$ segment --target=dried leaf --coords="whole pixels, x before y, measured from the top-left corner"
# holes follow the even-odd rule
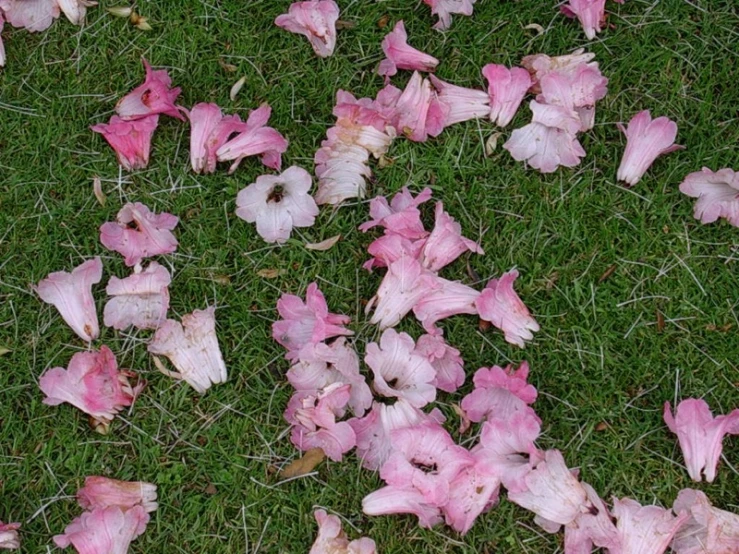
[[[116,17],[127,18],[132,14],[132,8],[127,6],[116,6],[107,8],[107,11],[112,15]]]
[[[229,95],[231,101],[235,101],[236,97],[242,88],[246,81],[246,76],[242,77],[231,87]]]
[[[0,356],[3,356],[7,354],[12,352],[13,351],[5,347],[0,347]]]
[[[212,277],[213,281],[221,285],[227,285],[231,283],[231,279],[230,276],[221,274],[214,274],[216,275],[212,275]]]
[[[341,235],[340,234],[317,243],[306,243],[305,248],[309,250],[320,251],[324,251],[328,250],[334,246],[340,239]]]
[[[612,264],[614,265],[609,266],[606,270],[600,277],[598,280],[598,284],[602,283],[606,280],[615,272],[617,268],[617,264]]]
[[[466,414],[466,413],[457,403],[452,403],[452,407],[454,411],[460,418],[460,422],[459,433],[463,434],[469,429],[471,425],[471,421]]]
[[[378,161],[378,166],[380,169],[384,169],[386,167],[393,165],[393,164],[395,160],[383,154],[384,155],[381,155]]]
[[[278,277],[286,273],[286,270],[282,269],[263,269],[257,271],[257,276],[268,279],[273,279]]]
[[[101,180],[99,176],[95,176],[93,179],[93,191],[96,198],[100,205],[104,207],[106,200],[106,196],[102,189],[102,185]]]
[[[478,324],[478,328],[481,332],[485,332],[491,328],[492,327],[492,323],[483,319],[479,319]]]
[[[595,426],[595,430],[600,432],[605,430],[609,427],[607,423],[605,422],[600,422]]]
[[[146,18],[132,11],[129,18],[130,23],[139,29],[143,31],[151,31],[152,27],[148,23]]]
[[[496,132],[491,135],[487,140],[485,144],[485,155],[488,157],[494,153],[497,148],[498,139],[502,136],[502,133]]]
[[[204,490],[205,493],[209,495],[214,495],[218,492],[216,487],[211,483],[209,483]]]
[[[533,30],[537,31],[537,35],[542,35],[545,31],[544,27],[538,24],[534,23],[525,26],[524,29],[529,30]]]
[[[292,462],[280,472],[280,477],[283,479],[288,479],[305,475],[313,471],[325,458],[325,454],[321,448],[315,448],[307,450],[302,457]]]
[[[482,280],[477,272],[472,267],[469,262],[469,260],[467,260],[467,273],[470,278],[475,282],[479,282]]]
[[[382,29],[385,28],[388,24],[390,19],[389,15],[385,14],[378,20],[377,24],[378,28]]]
[[[218,62],[221,67],[226,71],[232,73],[237,71],[237,66],[232,64],[227,63],[220,59],[219,58]]]
[[[664,331],[665,325],[665,320],[663,315],[661,311],[657,310],[656,312],[657,322],[657,329],[658,333],[662,333]]]
[[[335,24],[335,26],[337,30],[348,29],[352,29],[356,27],[356,23],[348,21],[342,20],[337,20]]]

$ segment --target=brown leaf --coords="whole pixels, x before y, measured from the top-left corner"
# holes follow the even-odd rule
[[[210,482],[204,490],[205,493],[209,495],[214,495],[218,493],[217,489],[214,484],[211,483]]]
[[[104,207],[106,200],[106,196],[102,189],[102,185],[101,180],[99,176],[95,176],[93,179],[93,191],[96,198],[100,205]]]
[[[485,332],[490,329],[492,325],[491,322],[487,321],[483,319],[479,319],[478,325],[478,329],[482,332]]]
[[[615,272],[617,268],[617,264],[612,264],[612,265],[608,267],[604,273],[602,274],[598,280],[598,284],[602,283],[606,280]]]
[[[326,251],[333,247],[340,239],[341,235],[339,234],[317,243],[306,243],[305,248],[309,250],[320,251]]]
[[[305,452],[305,454],[300,458],[295,460],[283,469],[280,473],[280,477],[283,479],[288,479],[305,475],[313,471],[325,458],[325,454],[321,448],[314,448]]]
[[[663,315],[661,311],[657,310],[656,312],[657,322],[657,329],[658,333],[662,333],[664,331],[665,325],[665,320]]]
[[[383,154],[384,155],[381,155],[378,161],[378,168],[383,169],[389,166],[393,165],[393,164],[395,160],[394,159]]]
[[[388,24],[390,19],[389,15],[385,14],[378,20],[377,24],[378,28],[382,29],[385,28]]]
[[[485,144],[485,156],[488,157],[492,155],[497,148],[498,140],[503,133],[497,132],[491,135],[487,140]]]
[[[212,277],[213,281],[221,285],[227,285],[231,283],[231,279],[230,276],[221,274],[213,274]]]
[[[237,66],[232,64],[227,63],[220,59],[219,58],[218,62],[221,67],[226,71],[232,73],[237,71]]]
[[[605,422],[600,422],[595,426],[595,430],[600,432],[605,430],[608,429],[609,425]]]
[[[348,29],[352,29],[356,27],[356,23],[349,21],[341,20],[337,20],[335,24],[335,26],[337,30]]]
[[[282,269],[263,269],[256,272],[258,276],[264,278],[269,279],[273,279],[278,277],[286,273],[286,270]]]
[[[468,417],[466,413],[461,407],[461,406],[455,403],[452,403],[452,407],[454,411],[460,418],[460,422],[459,433],[463,434],[467,432],[471,425],[471,421]]]

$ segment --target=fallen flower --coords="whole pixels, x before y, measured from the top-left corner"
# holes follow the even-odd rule
[[[435,377],[431,384],[446,392],[455,392],[465,381],[464,363],[459,351],[448,344],[444,339],[442,334],[425,334],[417,339],[415,353],[425,357],[430,363],[436,372]]]
[[[446,523],[456,531],[463,535],[467,533],[481,513],[491,508],[498,502],[501,482],[494,469],[490,467],[485,458],[478,456],[471,452],[474,461],[473,465],[463,468],[450,483],[448,501],[441,507]]]
[[[89,0],[57,0],[60,8],[70,22],[75,25],[81,25],[85,19],[87,7],[97,6],[98,2]]]
[[[20,548],[20,539],[18,531],[21,527],[21,523],[9,523],[5,524],[0,520],[0,549],[4,549],[11,550]]]
[[[191,127],[190,144],[190,157],[192,169],[197,173],[213,173],[217,165],[216,151],[226,140],[228,136],[223,136],[219,145],[214,133],[224,118],[220,108],[214,103],[197,103],[188,113]]]
[[[514,413],[518,411],[526,411],[528,405],[533,404],[537,397],[537,391],[535,387],[527,382],[529,371],[529,364],[524,360],[516,370],[511,363],[504,369],[498,366],[478,369],[473,378],[475,388],[471,393],[464,397],[461,403],[461,407],[471,421],[478,422],[493,418],[507,420]]]
[[[617,173],[617,180],[626,182],[630,186],[636,185],[658,156],[684,148],[684,146],[674,144],[678,129],[676,123],[663,116],[652,120],[649,110],[645,110],[632,117],[626,129],[619,123],[619,128],[626,136],[627,142],[623,157]]]
[[[637,502],[629,498],[620,499],[614,497],[612,514],[617,518],[617,527],[619,534],[621,552],[625,553],[654,554],[663,554],[674,536],[690,517],[688,513],[682,512],[676,517],[670,511],[654,505],[642,506]]]
[[[579,120],[580,126],[573,131],[566,126],[551,124],[536,118],[536,110],[534,121],[567,130],[571,132],[582,131],[587,131],[593,128],[595,120],[595,103],[606,96],[608,79],[602,75],[597,63],[585,63],[577,66],[566,72],[552,71],[545,73],[538,82],[542,92],[535,98],[541,103],[561,107],[564,111],[565,117],[572,117]]]
[[[52,273],[38,284],[35,289],[41,300],[55,306],[64,320],[82,340],[90,342],[99,336],[99,326],[95,304],[92,294],[92,285],[99,283],[102,277],[102,261],[98,256],[79,265],[70,273],[62,271]]]
[[[515,67],[510,69],[503,65],[495,64],[487,64],[482,69],[482,74],[488,82],[488,91],[490,106],[490,120],[500,127],[504,127],[508,125],[515,115],[520,105],[532,84],[531,77],[526,69]]]
[[[166,70],[153,70],[146,59],[142,58],[146,73],[145,81],[119,100],[115,109],[121,119],[126,121],[140,119],[147,116],[158,114],[163,114],[181,120],[185,119],[179,107],[174,103],[181,91],[181,87],[171,88],[171,79]]]
[[[91,416],[97,425],[96,429],[103,434],[107,433],[110,424],[118,412],[131,405],[143,387],[143,383],[133,388],[127,379],[135,374],[126,370],[118,370],[116,359],[109,347],[102,345],[99,352],[79,352],[72,357],[66,370],[60,367],[49,369],[39,378],[39,387],[46,396],[42,403],[53,406],[67,402]]]
[[[469,251],[480,255],[484,254],[483,249],[475,242],[462,236],[461,231],[461,225],[445,211],[442,202],[437,202],[435,206],[435,226],[425,242],[421,254],[422,264],[432,272],[437,272],[454,261],[465,252]]]
[[[436,137],[442,132],[450,109],[439,101],[428,79],[423,79],[419,72],[415,72],[397,100],[392,125],[407,138],[415,142],[425,142],[429,136]]]
[[[362,501],[362,509],[365,514],[371,516],[397,514],[411,514],[418,517],[420,526],[424,528],[430,528],[442,521],[440,506],[428,502],[424,494],[413,488],[409,488],[393,486],[385,486],[364,497]]]
[[[157,486],[147,482],[130,482],[113,479],[101,476],[87,476],[83,487],[77,491],[77,499],[80,506],[84,509],[90,511],[116,506],[124,510],[139,506],[143,507],[146,512],[153,512],[158,508],[157,499]]]
[[[38,32],[46,30],[60,14],[60,8],[58,0],[0,0],[0,11],[2,11],[6,21],[16,28],[24,28],[30,32]]]
[[[76,549],[79,554],[127,554],[130,543],[143,533],[149,520],[149,515],[142,506],[136,506],[125,511],[116,506],[86,512],[76,518],[65,528],[64,534],[54,536],[53,540],[57,547],[66,548],[71,545]]]
[[[378,70],[378,74],[382,76],[390,77],[396,74],[399,69],[428,72],[434,71],[439,62],[439,60],[421,51],[414,48],[407,43],[407,34],[404,26],[404,22],[400,20],[396,24],[391,33],[385,36],[381,44],[384,53],[386,57],[380,64]]]
[[[426,5],[430,6],[432,15],[436,15],[440,18],[433,28],[442,31],[447,29],[451,26],[452,18],[452,14],[458,14],[471,16],[473,12],[473,6],[477,0],[423,0]]]
[[[130,171],[146,168],[149,162],[152,137],[158,125],[159,115],[155,114],[130,121],[125,121],[114,114],[108,124],[99,124],[89,127],[92,131],[101,134],[114,150],[119,163],[125,170]]]
[[[562,5],[560,9],[565,16],[572,18],[577,18],[582,26],[586,36],[589,40],[593,40],[597,33],[601,32],[603,26],[605,22],[605,0],[569,0],[566,4]]]
[[[359,229],[365,232],[377,226],[381,226],[388,232],[410,239],[424,238],[429,234],[424,228],[418,206],[430,199],[432,194],[431,189],[427,187],[414,197],[407,187],[403,187],[399,192],[395,194],[389,204],[384,196],[375,197],[370,202],[369,214],[372,219],[360,225]]]
[[[673,505],[674,514],[689,513],[689,518],[680,528],[672,540],[671,547],[675,554],[734,554],[739,551],[739,515],[713,507],[705,494],[701,491],[690,489],[682,489],[678,495]]]
[[[580,67],[585,65],[597,68],[598,66],[597,62],[591,62],[595,57],[595,53],[585,53],[583,47],[566,55],[551,57],[545,54],[538,54],[526,56],[521,60],[521,65],[529,71],[533,79],[533,84],[530,92],[537,94],[541,92],[540,82],[544,75],[554,72],[564,75],[568,75],[573,73]]]
[[[301,34],[308,39],[316,55],[323,58],[331,56],[334,52],[336,41],[336,25],[340,12],[339,8],[334,0],[315,0],[291,3],[287,14],[282,14],[275,19],[275,25],[293,33]]]
[[[461,314],[477,314],[476,302],[480,295],[480,292],[468,286],[456,281],[450,281],[433,275],[434,287],[430,290],[425,295],[414,303],[413,308],[414,315],[421,323],[426,332],[435,334],[440,331],[435,324],[442,319]]]
[[[309,227],[313,225],[319,212],[317,205],[309,193],[313,180],[307,171],[297,166],[292,166],[278,176],[264,175],[257,177],[256,181],[238,192],[236,215],[250,223],[256,222],[257,233],[268,243],[285,243],[290,236],[293,227]]]
[[[6,53],[5,48],[2,37],[0,34],[0,68],[5,66],[6,60]],[[5,20],[3,16],[3,13],[0,9],[0,32],[1,34],[4,26]]]
[[[625,552],[621,548],[621,539],[607,507],[603,501],[588,483],[581,483],[587,494],[589,505],[588,509],[583,513],[579,514],[575,520],[565,526],[565,553],[570,554],[590,554],[594,547],[604,548],[613,553]]]
[[[430,74],[429,78],[434,88],[437,92],[438,100],[447,107],[448,111],[444,123],[445,128],[456,123],[485,117],[489,115],[491,110],[490,105],[490,98],[488,94],[481,90],[467,88],[458,86],[445,82]]]
[[[328,515],[325,510],[319,509],[314,512],[314,516],[318,524],[318,534],[309,554],[376,554],[376,547],[375,543],[372,539],[364,537],[354,540],[350,542],[342,529],[340,519],[334,515]]]
[[[124,279],[120,279],[115,276],[111,277],[105,292],[112,297],[106,304],[104,310],[104,325],[122,330],[131,325],[140,329],[156,329],[166,321],[166,314],[169,307],[169,294],[168,287],[171,282],[171,278],[167,269],[153,260],[146,269],[142,271],[140,266],[136,266],[133,274]]]
[[[126,265],[130,267],[138,264],[145,258],[175,252],[179,243],[171,231],[177,226],[180,218],[165,212],[156,215],[145,205],[137,202],[124,205],[116,216],[116,222],[106,222],[100,228],[100,241],[106,248],[117,252],[124,256]]]
[[[227,379],[227,370],[220,349],[215,330],[215,309],[211,306],[205,310],[196,310],[192,313],[182,317],[182,323],[172,320],[168,320],[158,328],[147,348],[148,352],[169,358],[179,373],[171,373],[174,378],[183,379],[201,394],[205,392],[214,384],[224,383]]]
[[[553,173],[559,166],[570,167],[575,167],[586,154],[576,136],[564,130],[543,125],[539,123],[531,123],[523,127],[514,130],[508,140],[503,146],[516,161],[527,161],[529,165],[543,173]]]
[[[722,449],[722,442],[725,434],[739,435],[739,407],[727,415],[714,417],[707,403],[701,399],[690,398],[680,402],[677,406],[674,417],[669,402],[665,402],[663,415],[665,422],[670,430],[677,435],[689,475],[695,482],[700,482],[704,473],[707,482],[713,482],[716,475],[717,468]]]
[[[698,198],[694,208],[694,217],[704,224],[713,223],[720,217],[725,218],[732,226],[739,227],[739,174],[728,168],[722,169],[716,172],[704,167],[701,171],[692,173],[686,176],[679,188],[682,193],[694,198]]]

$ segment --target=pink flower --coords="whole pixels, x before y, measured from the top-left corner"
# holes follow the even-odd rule
[[[108,124],[98,124],[91,127],[92,132],[100,133],[114,150],[119,163],[125,170],[130,171],[147,167],[149,160],[152,136],[158,125],[158,115],[154,114],[131,121],[126,121],[114,115]]]
[[[79,265],[70,273],[62,271],[52,273],[38,284],[35,289],[41,300],[56,307],[63,319],[79,337],[89,342],[99,337],[99,327],[95,304],[92,294],[92,285],[99,283],[102,277],[102,262],[98,256]]]
[[[124,279],[111,277],[106,289],[107,294],[113,297],[106,304],[104,310],[104,325],[122,330],[132,325],[140,329],[156,329],[166,321],[166,314],[169,307],[169,294],[168,287],[171,281],[170,275],[166,268],[153,261],[143,272],[139,266],[135,267],[133,274]]]
[[[384,53],[386,57],[379,65],[378,74],[389,77],[395,75],[399,69],[428,72],[434,71],[439,62],[439,60],[412,47],[407,42],[407,34],[402,19],[396,23],[391,33],[385,36],[381,44]]]
[[[20,538],[17,530],[21,528],[21,523],[9,523],[5,524],[0,520],[0,549],[4,549],[11,550],[20,548]]]
[[[507,419],[514,413],[518,411],[525,411],[527,406],[534,403],[537,397],[537,389],[526,381],[530,370],[528,364],[524,360],[516,371],[511,364],[504,369],[497,366],[478,369],[473,378],[475,389],[462,400],[461,406],[471,421],[480,422],[489,418]]]
[[[227,379],[227,370],[220,349],[215,329],[215,309],[211,307],[204,310],[196,310],[192,313],[182,317],[182,323],[172,320],[168,320],[158,328],[147,349],[150,353],[167,357],[180,373],[171,373],[172,377],[183,379],[197,391],[202,394],[213,384],[224,383]]]
[[[439,333],[435,325],[439,320],[461,314],[477,314],[476,301],[480,294],[477,290],[456,281],[450,281],[436,276],[434,290],[428,292],[413,305],[413,314],[422,324],[427,333]]]
[[[599,64],[590,61],[595,57],[595,53],[585,53],[583,48],[574,51],[570,54],[552,57],[544,54],[537,54],[524,57],[520,64],[527,69],[532,76],[534,81],[531,92],[536,93],[542,92],[538,84],[543,76],[549,73],[554,72],[564,75],[572,74],[584,65],[591,67],[597,68]]]
[[[282,14],[276,18],[275,25],[293,33],[300,34],[307,37],[315,53],[320,57],[327,57],[333,54],[336,42],[336,24],[340,11],[338,6],[334,0],[315,0],[291,3],[287,14]]]
[[[544,460],[539,462],[514,488],[509,488],[508,495],[509,500],[536,514],[536,523],[549,532],[556,532],[560,525],[565,525],[571,523],[585,510],[587,501],[587,493],[579,481],[575,478],[567,467],[561,453],[557,450],[549,450],[544,453]]]
[[[627,498],[621,500],[614,498],[612,511],[617,520],[617,528],[619,533],[621,552],[625,553],[652,554],[661,554],[665,552],[674,536],[690,517],[688,513],[682,513],[676,517],[668,510],[655,506],[642,506],[634,500]]]
[[[601,32],[602,26],[605,22],[605,0],[569,0],[569,2],[561,7],[562,13],[568,17],[575,18],[579,20],[588,39],[593,40],[597,33]]]
[[[490,119],[500,127],[504,127],[508,125],[515,115],[520,105],[532,84],[531,78],[528,72],[524,69],[516,67],[510,69],[503,65],[495,64],[488,64],[483,67],[482,74],[488,82],[488,91],[490,106]]]
[[[415,142],[425,142],[429,136],[435,137],[439,135],[443,129],[450,109],[439,101],[428,80],[422,78],[419,72],[415,72],[397,101],[395,118],[393,120],[394,127],[409,139]]]
[[[134,482],[122,481],[99,476],[88,476],[85,480],[85,485],[77,493],[77,501],[83,509],[90,511],[116,506],[126,511],[135,506],[142,506],[146,512],[153,512],[158,508],[157,499],[157,486],[147,482]]]
[[[459,351],[447,344],[442,335],[425,334],[418,338],[416,345],[415,353],[426,358],[435,370],[435,377],[431,384],[440,389],[451,393],[456,391],[465,381],[464,363]]]
[[[473,453],[474,464],[462,469],[450,483],[449,498],[442,508],[446,523],[456,531],[463,535],[467,533],[481,513],[491,508],[498,500],[501,482],[494,470],[490,467],[485,459],[480,458]]]
[[[60,367],[47,370],[39,379],[39,387],[46,396],[43,402],[47,405],[54,406],[67,402],[91,416],[98,425],[97,429],[104,434],[117,413],[125,407],[131,406],[135,398],[143,387],[143,384],[132,388],[128,380],[132,373],[125,370],[118,371],[116,358],[108,347],[103,345],[98,352],[79,352],[72,357],[66,370]]]
[[[308,172],[297,166],[292,166],[278,176],[264,175],[257,177],[256,182],[249,185],[238,193],[236,215],[250,223],[256,222],[257,231],[267,243],[285,243],[289,238],[293,227],[309,227],[313,225],[319,212],[317,205],[309,193],[312,183],[312,178]]]
[[[379,196],[372,199],[369,208],[371,220],[360,225],[359,229],[364,232],[377,226],[382,226],[385,230],[409,239],[425,238],[429,234],[424,228],[420,218],[421,215],[418,206],[430,199],[432,194],[431,189],[427,187],[414,197],[407,187],[403,187],[400,192],[396,193],[389,204],[384,196]]]
[[[110,250],[116,251],[125,257],[125,264],[130,267],[140,263],[144,258],[171,253],[177,249],[178,241],[171,232],[178,224],[179,218],[169,213],[154,214],[145,204],[137,203],[127,203],[118,213],[116,217],[117,222],[107,222],[100,227],[100,239],[103,245]]]
[[[83,513],[65,528],[64,534],[54,536],[54,542],[58,548],[66,548],[71,545],[76,549],[79,554],[127,554],[130,543],[143,533],[149,520],[149,516],[143,507],[136,506],[125,511],[115,506]]]
[[[474,119],[486,117],[490,112],[490,99],[487,93],[481,90],[467,88],[454,85],[443,81],[430,74],[429,78],[438,95],[438,100],[447,107],[448,111],[444,123],[445,128],[453,124]]]
[[[212,140],[214,133],[223,119],[223,115],[219,106],[212,103],[197,103],[188,113],[191,127],[190,148],[190,156],[192,169],[197,173],[213,173],[217,165],[216,151],[228,137],[223,137],[220,144],[215,144]]]
[[[674,144],[678,131],[676,123],[665,117],[660,117],[652,120],[649,110],[644,110],[633,117],[625,130],[619,123],[619,127],[626,136],[627,142],[624,154],[617,173],[617,179],[625,182],[631,186],[637,184],[649,168],[660,155],[684,148],[683,146]]]
[[[421,527],[430,528],[442,521],[440,507],[428,502],[425,496],[417,489],[392,486],[386,486],[365,496],[362,502],[362,509],[364,513],[371,516],[395,514],[411,514],[417,516]]]
[[[732,226],[739,227],[739,174],[728,168],[722,169],[716,172],[704,167],[701,171],[689,174],[680,185],[680,191],[690,197],[698,198],[694,210],[694,217],[704,224],[713,223],[720,217],[725,218]]]
[[[704,473],[707,482],[713,482],[722,450],[722,442],[725,434],[739,435],[739,407],[727,415],[722,415],[714,418],[709,406],[704,400],[691,398],[682,401],[678,404],[674,418],[669,402],[665,402],[663,417],[669,429],[677,435],[689,475],[695,482],[700,482]]]
[[[38,32],[46,30],[60,14],[60,8],[57,0],[0,0],[0,9],[3,13],[5,19],[15,28],[24,28],[30,32]]]
[[[145,81],[119,100],[115,109],[122,120],[134,120],[157,114],[164,114],[181,120],[185,119],[175,102],[181,91],[179,87],[171,88],[171,79],[166,70],[153,70],[146,59],[142,58],[146,73]]]
[[[588,508],[585,512],[578,515],[576,519],[565,527],[565,553],[570,554],[590,554],[593,550],[594,546],[607,549],[615,554],[621,552],[621,540],[617,529],[613,522],[612,517],[606,505],[590,485],[583,482],[582,486],[586,491],[589,503]]]
[[[503,331],[506,341],[524,348],[525,341],[533,339],[533,332],[539,331],[540,327],[513,288],[513,285],[519,274],[515,269],[503,274],[499,279],[491,280],[475,302],[476,307],[481,319],[491,322],[494,326]]]
[[[319,180],[318,188],[315,197],[317,204],[329,204],[336,205],[354,197],[364,198],[366,191],[366,185],[365,178],[369,178],[372,174],[371,170],[367,164],[369,157],[369,152],[359,145],[327,140],[322,142],[322,147],[315,154],[316,174]]]
[[[70,22],[75,25],[81,25],[84,21],[86,14],[87,7],[96,6],[98,1],[90,0],[57,0],[60,8]]]
[[[394,232],[386,231],[386,233],[371,243],[368,247],[368,252],[372,257],[362,266],[369,271],[376,267],[387,267],[393,263],[405,257],[415,259],[419,259],[426,239],[420,239],[412,241]]]
[[[519,129],[515,129],[508,140],[503,146],[516,161],[527,161],[529,165],[543,173],[553,173],[559,166],[570,167],[575,167],[586,154],[576,136],[567,131],[533,122]]]
[[[534,121],[567,130],[571,132],[590,130],[594,126],[595,112],[595,103],[606,96],[608,80],[601,73],[596,62],[577,66],[568,71],[550,71],[541,76],[539,80],[541,92],[537,97],[537,101],[552,106],[557,106],[561,108],[566,117],[571,117],[579,121],[579,127],[574,130],[565,125],[551,124],[537,117],[537,113],[532,103],[532,109],[534,113]]]
[[[392,329],[386,329],[382,334],[379,345],[373,342],[367,344],[365,362],[372,370],[374,377],[373,387],[380,396],[402,398],[413,406],[420,408],[436,399],[436,387],[431,383],[435,380],[436,371],[427,358],[415,352],[415,344],[412,338],[406,333],[398,333]]]
[[[233,161],[228,173],[233,173],[244,158],[258,155],[264,165],[272,169],[279,170],[281,166],[281,154],[287,150],[288,142],[278,131],[271,127],[266,126],[271,114],[271,107],[267,104],[262,104],[260,107],[250,113],[244,126],[239,130],[239,134],[219,146],[216,151],[217,161]]]
[[[289,351],[285,357],[290,360],[298,358],[298,354],[305,345],[319,343],[333,337],[344,335],[352,335],[354,332],[343,327],[351,321],[348,316],[329,313],[325,298],[315,282],[308,285],[305,303],[299,296],[283,294],[277,302],[277,310],[282,319],[274,322],[272,326],[272,337]]]
[[[0,67],[4,67],[6,62],[6,55],[5,48],[1,35],[0,38]],[[3,13],[0,9],[0,34],[2,31],[4,26],[5,20],[3,16]]]
[[[362,418],[354,418],[347,421],[355,431],[357,442],[357,455],[362,461],[362,465],[365,469],[376,470],[382,466],[393,450],[390,438],[392,431],[431,421],[441,423],[445,421],[443,414],[437,409],[432,410],[428,415],[401,398],[393,405],[374,403],[370,412]]]
[[[328,515],[325,510],[319,509],[314,512],[314,516],[318,524],[318,535],[309,553],[310,554],[376,554],[376,546],[373,540],[365,537],[349,542],[344,532],[343,532],[340,519],[334,515]]]
[[[682,489],[673,505],[673,512],[677,514],[686,513],[690,515],[674,537],[671,547],[675,554],[734,554],[739,551],[739,516],[730,512],[721,510],[712,506],[709,500],[703,492],[691,489]]]
[[[435,273],[455,260],[462,254],[467,251],[479,254],[484,254],[482,248],[475,242],[462,236],[461,231],[461,225],[457,222],[444,210],[442,202],[437,202],[435,208],[435,226],[425,243],[422,252],[422,259],[424,267]]]
[[[452,19],[452,14],[458,14],[471,16],[473,12],[473,6],[477,0],[423,0],[426,5],[430,6],[432,15],[436,15],[440,18],[437,23],[432,27],[441,31],[448,29],[450,27]]]

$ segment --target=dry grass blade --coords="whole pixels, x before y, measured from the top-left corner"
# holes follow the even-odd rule
[[[341,235],[339,234],[317,243],[306,243],[305,248],[309,250],[320,251],[325,251],[331,248],[341,239]]]

